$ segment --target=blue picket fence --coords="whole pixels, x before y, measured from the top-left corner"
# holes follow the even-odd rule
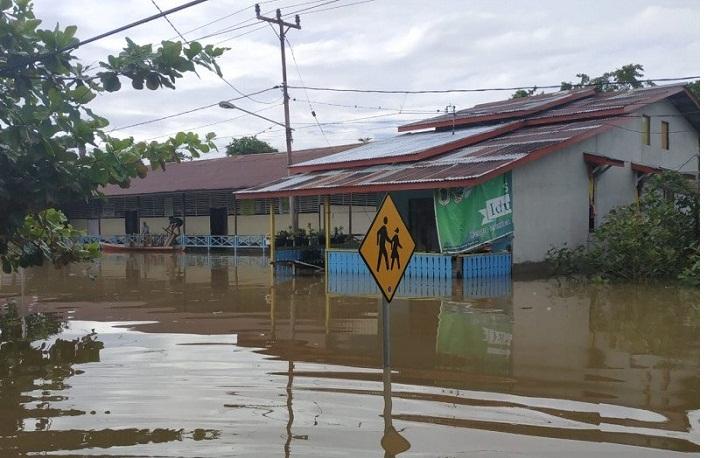
[[[501,276],[510,275],[512,267],[512,257],[510,253],[490,253],[486,254],[479,254],[462,256],[463,264],[463,278],[470,278],[492,276]]]
[[[463,294],[463,298],[491,298],[506,297],[512,295],[512,281],[510,275],[503,275],[499,276],[467,277],[462,280]]]
[[[452,266],[451,257],[446,255],[422,253],[415,253],[412,257],[405,273],[405,277],[426,278],[452,278]],[[366,274],[369,272],[358,252],[354,250],[330,250],[327,252],[328,272],[332,274],[348,273],[357,274]]]
[[[487,253],[461,256],[464,278],[511,275],[512,258],[510,253]],[[453,278],[453,267],[452,256],[432,253],[414,253],[405,273],[405,277],[422,278]],[[330,250],[327,252],[328,272],[332,274],[348,273],[357,274],[368,273],[368,270],[357,251],[353,250]]]
[[[379,297],[380,293],[376,283],[366,269],[366,273],[345,273],[329,274],[328,279],[327,289],[330,294],[346,296],[364,296]],[[395,297],[415,298],[434,297],[450,297],[452,294],[452,278],[414,278],[405,276],[400,283]]]
[[[300,250],[288,248],[276,248],[275,251],[275,261],[297,261],[301,260],[302,256],[302,251]]]

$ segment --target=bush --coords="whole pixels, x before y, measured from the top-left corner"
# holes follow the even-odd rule
[[[698,283],[699,219],[699,203],[697,191],[685,178],[674,172],[667,172],[650,178],[649,185],[640,201],[611,211],[594,234],[594,243],[587,247],[569,248],[553,248],[548,253],[548,260],[554,267],[555,273],[596,275],[605,278],[640,280],[651,278],[679,278]]]

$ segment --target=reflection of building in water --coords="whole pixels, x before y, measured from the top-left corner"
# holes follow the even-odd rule
[[[468,304],[442,302],[439,319],[436,348],[440,365],[460,369],[480,371],[486,374],[499,375],[511,375],[512,322],[509,315],[497,310],[490,310],[476,309]]]
[[[391,328],[393,377],[396,382],[510,393],[524,396],[585,401],[596,404],[611,403],[658,411],[669,417],[671,424],[685,429],[686,416],[672,413],[698,408],[698,310],[691,307],[697,300],[663,288],[583,285],[568,286],[552,281],[516,281],[503,285],[471,285],[449,298],[397,298],[391,305]],[[270,284],[269,266],[258,257],[237,259],[230,257],[140,255],[117,255],[103,258],[93,269],[95,279],[81,272],[86,266],[72,266],[67,269],[33,269],[27,276],[26,294],[54,298],[40,306],[73,310],[77,320],[151,321],[137,329],[153,332],[173,332],[203,334],[238,334],[238,345],[257,348],[277,358],[361,367],[379,368],[382,339],[380,299],[372,296],[328,295],[322,277],[279,278],[273,289]],[[20,289],[8,276],[3,278],[3,295]],[[228,276],[227,289],[213,288],[213,283],[225,285],[225,271]]]

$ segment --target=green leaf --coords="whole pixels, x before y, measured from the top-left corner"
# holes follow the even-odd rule
[[[198,42],[191,42],[190,46],[184,50],[184,52],[188,59],[191,60],[192,59],[201,52],[203,48],[201,44]]]
[[[76,102],[81,104],[85,104],[89,102],[95,98],[96,94],[91,91],[87,86],[80,86],[70,92],[70,97]]]
[[[65,35],[70,38],[74,37],[75,34],[77,30],[77,26],[73,25],[66,27],[65,31],[64,32]]]

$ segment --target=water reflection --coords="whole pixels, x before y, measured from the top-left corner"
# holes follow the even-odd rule
[[[23,316],[18,315],[16,304],[8,303],[0,313],[0,419],[0,449],[4,456],[21,455],[34,452],[127,446],[144,443],[156,443],[181,440],[185,432],[165,429],[152,430],[131,428],[116,430],[86,431],[79,430],[51,431],[52,421],[58,417],[86,415],[90,412],[73,409],[51,408],[51,403],[66,400],[60,393],[67,387],[68,379],[83,372],[74,365],[100,361],[100,354],[103,344],[94,332],[71,340],[54,338],[66,325],[56,314],[33,313]],[[42,341],[38,346],[32,345],[36,341]]]
[[[545,451],[570,446],[575,453],[662,456],[669,451],[698,452],[698,292],[659,285],[592,285],[563,281],[451,282],[442,298],[403,297],[384,309],[375,294],[352,295],[351,288],[364,289],[354,277],[325,279],[321,276],[292,278],[280,272],[274,279],[264,258],[203,256],[117,255],[103,258],[100,263],[63,269],[39,269],[28,272],[24,283],[17,277],[1,277],[0,298],[18,295],[37,298],[24,308],[44,312],[55,311],[66,323],[130,322],[131,332],[112,327],[108,337],[98,334],[112,352],[99,366],[91,365],[81,377],[94,377],[101,392],[116,389],[110,377],[135,387],[128,400],[163,412],[158,419],[148,421],[123,398],[112,398],[111,411],[122,410],[122,424],[135,425],[137,431],[208,431],[212,454],[228,454],[214,444],[279,456],[348,454],[353,455],[397,454],[452,455],[486,449],[502,457],[520,450],[531,456],[545,456]],[[181,380],[184,385],[167,385],[170,399],[204,399],[187,413],[165,407],[156,388],[163,378]],[[164,455],[198,453],[179,442],[183,437],[167,439],[181,448],[138,448],[139,453]],[[96,400],[86,397],[77,409],[82,416]],[[93,430],[65,423],[62,432]],[[3,438],[20,430],[16,424],[3,431]],[[107,423],[107,436],[119,429],[116,423]],[[70,392],[77,402],[85,395],[75,388]]]

